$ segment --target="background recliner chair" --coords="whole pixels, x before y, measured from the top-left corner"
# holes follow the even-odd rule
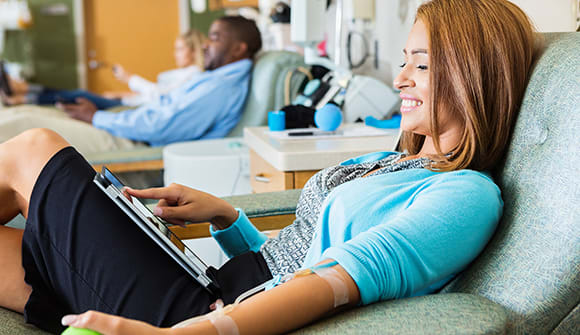
[[[297,94],[306,77],[303,73],[295,70],[305,67],[303,56],[296,53],[285,51],[267,51],[257,57],[252,72],[250,88],[242,116],[239,123],[230,133],[228,137],[242,136],[244,127],[267,125],[267,112],[279,109],[288,104]],[[163,166],[162,155],[163,147],[149,147],[90,154],[85,157],[99,172],[102,165],[106,165],[112,172],[128,172],[150,170],[161,170]]]
[[[580,155],[577,136],[580,124],[580,33],[545,34],[544,51],[538,59],[527,89],[504,164],[493,174],[501,187],[505,205],[502,220],[495,235],[479,257],[438,294],[383,302],[361,307],[318,322],[295,332],[299,334],[451,334],[578,334],[580,321]],[[226,198],[236,207],[244,208],[251,220],[261,229],[271,229],[291,223],[300,189],[281,192],[247,195]],[[21,315],[0,308],[0,334],[45,334],[23,322]],[[204,224],[175,229],[178,233],[191,237],[209,234]]]

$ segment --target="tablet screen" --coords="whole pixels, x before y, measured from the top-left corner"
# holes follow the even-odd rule
[[[168,230],[161,220],[160,218],[156,217],[148,207],[142,203],[140,199],[132,196],[130,196],[132,204],[145,216],[161,230],[165,235],[169,237],[169,235],[164,232]],[[111,184],[113,185],[121,192],[123,187],[125,186],[112,172],[103,166],[102,173]]]
[[[102,170],[102,174],[116,187],[120,190],[124,187],[124,184],[110,171],[105,167],[103,167]]]
[[[196,255],[168,228],[163,220],[153,214],[151,210],[147,206],[142,203],[140,199],[132,196],[131,197],[131,202],[137,210],[147,218],[154,228],[155,228],[163,235],[169,239],[175,246],[185,254],[188,258],[196,260],[202,263],[206,267],[208,266]],[[105,166],[102,169],[102,175],[114,186],[122,193],[122,189],[125,185],[109,170]]]

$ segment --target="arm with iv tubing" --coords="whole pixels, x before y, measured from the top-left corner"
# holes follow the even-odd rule
[[[452,180],[437,187],[427,188],[420,192],[409,207],[396,217],[382,223],[344,243],[326,249],[317,264],[338,261],[330,268],[335,271],[330,275],[300,275],[285,283],[267,291],[259,293],[228,309],[228,313],[183,327],[163,330],[174,334],[222,334],[224,327],[235,327],[238,334],[286,332],[343,309],[376,301],[408,296],[437,281],[461,270],[478,254],[490,237],[501,214],[502,203],[497,187],[491,186],[473,190],[472,196],[466,196],[466,188]],[[87,327],[108,334],[122,334],[118,332],[108,332],[112,324],[140,327],[144,325],[138,322],[91,312],[90,323],[77,323],[78,327]],[[347,298],[337,305],[337,290],[341,290]],[[367,266],[367,271],[359,271]]]

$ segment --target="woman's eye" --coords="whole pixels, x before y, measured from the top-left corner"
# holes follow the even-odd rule
[[[399,66],[400,68],[404,68],[405,67],[407,63],[403,62],[405,63],[400,64]]]
[[[418,65],[417,68],[421,70],[427,70],[428,68],[428,66],[426,65]]]

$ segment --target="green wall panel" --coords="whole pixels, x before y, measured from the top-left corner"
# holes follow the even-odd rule
[[[31,10],[33,18],[33,26],[30,31],[34,54],[33,61],[35,72],[34,82],[56,88],[68,88],[70,89],[78,87],[76,66],[77,62],[75,32],[74,34],[73,0],[28,0]],[[48,11],[51,7],[56,5],[63,5],[68,8],[68,12],[61,15],[51,15]]]
[[[51,87],[72,89],[78,87],[76,65],[77,61],[76,50],[76,42],[74,32],[73,9],[73,0],[28,0],[34,24],[29,29],[22,31],[7,31],[3,56],[6,60],[20,63],[26,68],[32,69],[33,75],[29,81]],[[64,5],[68,9],[67,13],[62,13],[58,15],[48,13],[47,9],[55,5]]]
[[[192,11],[190,6],[190,13],[191,17],[190,21],[191,23],[191,27],[194,28],[207,35],[210,26],[212,22],[216,19],[221,17],[225,15],[225,10],[211,11],[207,11],[203,13],[196,13]],[[208,6],[205,8],[209,8],[208,4],[205,4]]]
[[[32,54],[33,54],[31,41],[30,40],[30,35],[28,31],[14,30],[5,31],[4,51],[1,57],[11,62],[16,62],[20,63],[24,66],[28,67],[32,66]]]

